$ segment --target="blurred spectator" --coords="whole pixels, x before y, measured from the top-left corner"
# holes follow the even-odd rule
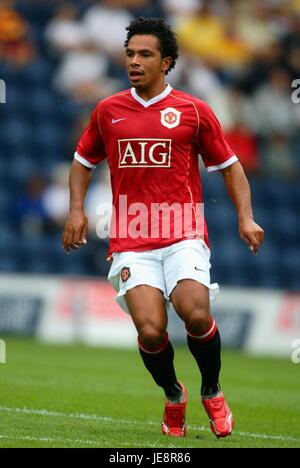
[[[185,56],[181,55],[180,54],[176,62],[176,67],[174,68],[168,73],[167,78],[167,82],[174,87],[183,88],[185,87],[185,80],[186,74],[185,72],[187,64],[186,65],[186,60]]]
[[[130,7],[129,8],[131,13],[136,17],[144,16],[145,17],[165,17],[163,9],[161,0],[137,0],[137,4],[134,8]]]
[[[291,137],[295,132],[296,128],[296,124],[293,106],[291,99],[291,78],[288,72],[282,67],[276,67],[269,71],[268,80],[265,84],[264,82],[255,93],[254,98],[257,126],[259,134],[263,136],[268,136],[274,133],[280,133]]]
[[[191,16],[198,11],[201,6],[201,0],[184,0],[186,1],[178,0],[162,0],[162,4],[169,23],[176,27],[177,27],[184,18],[188,16]]]
[[[238,68],[244,65],[251,57],[250,47],[237,36],[236,32],[231,24],[227,23],[211,11],[210,4],[207,0],[203,0],[202,4],[192,17],[187,18],[182,22],[178,28],[178,34],[179,44],[185,53],[191,53],[200,57],[208,64],[217,69],[222,66],[226,69],[231,69]]]
[[[29,39],[29,27],[22,15],[16,10],[16,2],[13,0],[1,0],[0,7],[0,58],[7,63],[17,67],[21,67],[25,65],[33,59],[36,53],[36,49],[32,42]]]
[[[14,44],[12,45],[10,44],[5,47],[5,51],[1,50],[1,43],[0,46],[0,58],[2,54],[3,62],[10,67],[17,69],[25,67],[36,59],[37,55],[37,50],[35,46],[32,42],[28,41],[19,42],[17,46]]]
[[[77,101],[88,102],[96,102],[100,99],[118,90],[115,80],[107,81],[108,64],[108,60],[106,56],[100,53],[96,46],[90,42],[84,41],[76,50],[66,53],[58,69],[54,79],[54,83],[57,90],[63,93],[68,94]]]
[[[198,57],[186,54],[181,60],[182,66],[182,82],[180,83],[180,87],[185,88],[189,92],[208,103],[214,110],[224,129],[232,126],[232,119],[228,105],[228,99],[227,92],[216,73]]]
[[[269,5],[265,2],[255,0],[250,2],[243,1],[234,3],[235,9],[236,9],[234,23],[235,21],[235,26],[238,37],[250,47],[255,54],[259,55],[271,47],[276,40],[276,32],[272,11]]]
[[[297,168],[297,163],[294,159],[291,149],[291,144],[287,134],[277,131],[268,136],[261,148],[261,153],[262,175],[268,178],[275,178],[280,179],[284,178],[289,179],[293,179],[299,177],[299,168]]]
[[[191,55],[185,54],[184,59],[183,76],[186,87],[191,90],[194,94],[200,98],[205,100],[209,100],[212,95],[221,87],[221,83],[218,77],[211,68],[206,65],[199,57]]]
[[[300,8],[293,11],[291,12],[289,18],[289,27],[286,33],[283,38],[283,42],[286,50],[288,53],[294,48],[299,48],[300,46]]]
[[[26,184],[25,192],[17,199],[14,212],[17,224],[22,234],[27,237],[38,236],[46,232],[49,227],[49,218],[43,202],[43,195],[45,188],[45,182],[37,175],[31,177]]]
[[[74,4],[65,2],[60,5],[54,17],[47,26],[45,33],[45,37],[54,50],[58,52],[63,53],[80,47],[86,36],[85,30],[82,23],[78,18],[78,10]]]
[[[141,16],[149,17],[152,16],[161,16],[160,4],[160,0],[109,0],[106,4],[114,8],[122,9],[126,9],[136,17]]]
[[[231,119],[227,118],[226,126],[223,126],[226,139],[233,150],[238,157],[247,173],[253,173],[257,172],[260,166],[259,148],[258,147],[255,132],[256,127],[254,107],[250,99],[241,91],[237,87],[224,90],[226,98],[226,110]]]
[[[243,85],[244,90],[252,94],[265,82],[267,82],[271,70],[275,69],[277,67],[281,67],[287,69],[286,64],[285,52],[283,47],[279,40],[275,42],[269,47],[263,51],[260,51],[259,55],[254,55],[252,60],[248,67],[244,71],[244,77],[240,80]]]
[[[70,165],[66,163],[60,163],[53,167],[52,180],[48,187],[44,191],[42,199],[44,207],[48,217],[56,228],[57,229],[61,230],[64,225],[69,209],[69,175]]]
[[[133,18],[130,12],[126,8],[126,2],[118,2],[111,0],[105,0],[101,1],[98,1],[87,10],[83,18],[84,24],[90,38],[99,49],[109,57],[118,61],[123,52],[125,37],[126,39],[126,33],[125,29]]]
[[[13,0],[1,0],[0,7],[0,42],[5,44],[9,44],[14,43],[16,46],[20,41],[24,40],[28,32],[28,28],[26,22],[22,17],[19,12],[16,11],[15,6],[16,2]]]
[[[292,76],[295,80],[300,77],[300,6],[299,10],[290,16],[290,28],[287,32],[282,39],[282,44],[284,48],[286,60]]]
[[[292,77],[296,79],[300,77],[300,44],[299,47],[296,47],[291,49],[289,54],[287,57],[288,66],[289,66]]]
[[[232,127],[241,126],[247,128],[254,133],[258,133],[256,110],[252,98],[244,92],[237,86],[225,87],[228,101],[228,111],[230,114],[232,123]]]
[[[233,150],[247,173],[253,173],[257,172],[260,166],[260,162],[257,142],[254,133],[246,126],[241,123],[236,123],[234,127],[229,130],[225,133],[226,139],[230,146]]]
[[[269,71],[268,80],[260,86],[254,94],[253,99],[255,106],[255,114],[257,125],[257,132],[260,138],[260,148],[261,154],[262,172],[265,176],[272,177],[280,177],[287,178],[300,176],[297,170],[297,162],[293,154],[291,142],[297,131],[297,117],[296,108],[291,99],[291,77],[287,70],[280,65]]]

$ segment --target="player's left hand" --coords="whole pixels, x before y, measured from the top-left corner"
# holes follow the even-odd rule
[[[239,222],[239,233],[241,238],[246,244],[255,256],[256,255],[264,239],[264,230],[252,219],[247,219]]]

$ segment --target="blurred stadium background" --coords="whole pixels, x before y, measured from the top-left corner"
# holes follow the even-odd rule
[[[177,31],[181,52],[177,67],[167,78],[171,84],[208,102],[217,114],[230,144],[242,162],[251,184],[256,221],[265,229],[265,242],[257,257],[252,256],[239,238],[234,208],[227,197],[220,174],[207,175],[200,166],[205,196],[205,210],[212,247],[212,278],[221,285],[222,293],[214,309],[222,330],[225,346],[254,352],[280,355],[290,360],[293,343],[300,337],[300,103],[292,102],[293,80],[300,79],[300,0],[101,0],[76,0],[69,2],[54,0],[0,0],[0,79],[6,83],[6,102],[0,105],[0,335],[34,336],[48,341],[135,346],[135,334],[129,321],[113,302],[113,292],[105,280],[109,267],[106,261],[107,243],[96,236],[98,201],[109,201],[111,197],[107,167],[104,163],[97,169],[87,199],[86,209],[90,219],[89,245],[67,257],[61,247],[61,235],[68,208],[68,173],[77,141],[97,100],[129,87],[123,64],[123,47],[125,28],[133,17],[164,17]],[[170,332],[179,343],[184,339],[180,324],[170,317]]]

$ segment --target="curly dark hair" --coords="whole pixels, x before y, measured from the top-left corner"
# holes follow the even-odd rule
[[[175,67],[176,61],[178,57],[178,46],[177,42],[176,35],[169,25],[167,25],[163,19],[159,18],[148,18],[140,17],[132,21],[126,29],[128,31],[126,40],[123,47],[127,48],[129,41],[133,35],[152,35],[156,36],[159,40],[160,47],[160,51],[163,58],[168,57],[172,57],[172,62],[166,74]]]

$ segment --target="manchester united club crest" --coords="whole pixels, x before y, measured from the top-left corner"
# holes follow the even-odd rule
[[[122,282],[126,282],[130,277],[131,273],[130,274],[130,269],[129,267],[125,267],[123,268],[122,268],[120,276],[122,281]]]
[[[161,111],[161,124],[166,127],[170,129],[176,127],[180,124],[180,120],[181,112],[173,108],[169,107]]]

